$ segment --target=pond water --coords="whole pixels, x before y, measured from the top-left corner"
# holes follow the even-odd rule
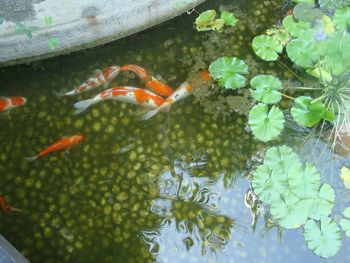
[[[222,55],[234,55],[245,60],[253,72],[271,72],[283,78],[292,77],[280,64],[262,63],[253,55],[250,45],[253,36],[279,20],[282,1],[217,1],[211,0],[198,7],[198,12],[210,8],[231,10],[240,18],[240,26],[221,33],[197,33],[192,25],[197,13],[186,14],[154,28],[104,46],[40,62],[0,69],[0,94],[4,96],[22,95],[28,99],[27,105],[0,116],[0,194],[5,195],[11,204],[24,211],[16,213],[0,213],[0,233],[32,262],[286,262],[350,262],[350,241],[345,238],[341,249],[335,257],[325,260],[312,253],[302,236],[302,228],[287,231],[278,228],[268,216],[258,215],[254,224],[254,208],[248,208],[250,183],[246,176],[254,163],[251,159],[265,146],[258,143],[246,129],[246,119],[243,113],[250,103],[244,94],[232,96],[227,91],[217,92],[218,87],[206,87],[192,96],[174,105],[169,112],[161,113],[146,121],[141,121],[140,116],[144,111],[136,106],[114,101],[103,102],[78,115],[73,115],[75,102],[92,97],[97,91],[87,92],[75,97],[55,97],[51,91],[69,90],[82,82],[96,69],[102,69],[112,65],[137,64],[168,81],[170,85],[177,86],[192,74],[208,67],[210,62]],[[339,169],[350,160],[345,158],[334,158],[327,145],[315,139],[305,142],[307,134],[291,129],[284,136],[283,142],[300,150],[300,154],[318,166],[322,173],[322,180],[332,183],[335,188],[338,202],[333,210],[336,216],[350,203],[349,192],[345,190],[339,177]],[[86,139],[68,152],[56,152],[32,162],[25,161],[24,157],[31,156],[60,137],[83,134]],[[121,73],[111,85],[143,86],[132,73]],[[224,96],[231,96],[231,104]]]

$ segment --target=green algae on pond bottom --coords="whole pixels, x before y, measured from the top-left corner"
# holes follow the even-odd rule
[[[146,122],[139,121],[143,111],[135,106],[109,101],[96,105],[80,115],[73,116],[73,103],[94,96],[94,91],[74,97],[57,98],[51,94],[53,90],[68,90],[82,82],[95,68],[104,68],[113,64],[121,65],[131,63],[139,64],[155,75],[159,74],[172,85],[177,85],[222,55],[232,54],[245,60],[252,70],[252,75],[269,73],[287,77],[291,75],[272,63],[264,67],[248,46],[261,23],[274,22],[275,18],[269,14],[278,5],[271,1],[241,1],[239,8],[227,6],[240,20],[240,24],[219,34],[214,32],[201,34],[195,32],[193,25],[195,15],[182,17],[158,27],[102,47],[25,66],[1,69],[0,94],[21,94],[28,98],[27,106],[0,117],[0,194],[6,195],[10,203],[24,210],[24,213],[0,214],[0,233],[8,239],[32,262],[150,262],[154,261],[171,262],[184,260],[209,261],[215,254],[218,261],[226,262],[236,258],[241,262],[260,262],[274,257],[276,263],[288,258],[290,262],[296,262],[295,257],[300,254],[314,263],[320,259],[304,249],[305,243],[289,232],[283,237],[284,243],[279,243],[277,234],[263,237],[250,231],[251,213],[243,204],[243,197],[250,183],[239,175],[245,173],[247,160],[260,147],[246,130],[246,118],[233,112],[247,113],[252,103],[249,93],[227,93],[210,84],[197,90],[194,96],[174,105],[169,113],[161,113]],[[58,138],[74,134],[83,134],[87,140],[66,152],[56,152],[30,164],[24,159]],[[141,85],[134,75],[122,73],[112,85]],[[219,4],[232,5],[231,1],[208,1],[208,8],[220,9]],[[345,258],[346,249],[336,260]]]

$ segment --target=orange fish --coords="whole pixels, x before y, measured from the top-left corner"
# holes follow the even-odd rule
[[[8,98],[4,97],[0,97],[0,112],[6,111],[23,105],[26,104],[27,101],[26,98],[18,96],[14,97],[10,97]]]
[[[163,97],[167,97],[171,95],[174,91],[171,87],[161,82],[154,77],[153,76],[149,76],[145,69],[137,65],[131,64],[130,64],[122,66],[119,70],[122,71],[130,71],[134,72],[149,89]]]
[[[73,135],[75,136],[67,137],[63,138],[57,141],[40,152],[34,156],[25,158],[25,159],[29,161],[33,161],[40,157],[44,156],[52,152],[71,148],[74,145],[78,143],[84,139],[84,137],[80,135]]]
[[[3,212],[8,213],[6,212],[11,212],[15,211],[18,212],[22,211],[22,210],[8,204],[6,201],[5,197],[2,195],[0,195],[0,208]]]
[[[164,99],[158,95],[157,95],[150,91],[140,88],[124,86],[119,86],[121,87],[117,87],[105,90],[101,92],[91,99],[80,101],[74,104],[74,107],[78,110],[76,110],[75,114],[78,114],[82,112],[92,105],[106,100],[115,100],[133,104],[142,106],[150,109],[154,109],[160,106],[164,101]]]

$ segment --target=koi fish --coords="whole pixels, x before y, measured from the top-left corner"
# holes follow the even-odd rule
[[[191,94],[194,87],[187,82],[183,82],[172,94],[172,95],[165,99],[164,103],[157,108],[148,112],[142,116],[142,120],[148,120],[159,112],[162,111],[169,109],[172,104],[187,97]],[[212,80],[212,79],[208,71],[202,71],[204,72],[200,72],[199,77],[201,80],[207,82]]]
[[[78,143],[84,139],[84,137],[80,135],[73,135],[75,136],[66,137],[59,140],[54,143],[34,156],[25,158],[25,159],[29,161],[33,161],[40,157],[44,156],[52,152],[71,148],[74,145]]]
[[[78,114],[82,112],[92,105],[100,102],[106,100],[115,100],[129,103],[142,106],[147,108],[154,109],[160,106],[164,102],[163,98],[149,91],[140,88],[124,86],[120,86],[122,87],[117,87],[102,91],[97,95],[91,99],[80,101],[74,104],[74,107],[77,109],[74,114]]]
[[[0,208],[3,212],[7,213],[8,212],[21,212],[22,210],[8,204],[6,201],[5,197],[2,195],[0,195]]]
[[[7,98],[5,97],[0,97],[0,112],[6,111],[23,105],[26,104],[27,101],[26,98],[18,96],[14,97]]]
[[[95,76],[89,78],[79,86],[72,90],[64,93],[55,92],[53,93],[57,96],[71,96],[79,94],[83,92],[91,90],[98,87],[102,85],[106,88],[107,88],[111,80],[112,80],[118,75],[120,71],[120,67],[118,66],[112,66],[100,71],[102,70],[95,70]]]
[[[167,97],[171,95],[174,91],[171,87],[161,82],[154,77],[148,75],[145,69],[137,65],[132,64],[128,64],[121,67],[120,66],[120,71],[131,71],[135,73],[145,85],[147,87],[152,91],[159,95],[163,97]]]

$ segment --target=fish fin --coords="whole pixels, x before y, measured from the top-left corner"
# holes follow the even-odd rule
[[[160,108],[156,108],[156,109],[149,111],[142,116],[141,119],[143,120],[147,120],[151,118],[155,115],[161,110]]]
[[[52,91],[55,96],[60,97],[65,96],[65,93],[58,92],[56,91]]]
[[[38,158],[36,155],[32,157],[25,157],[26,160],[31,162],[36,160]]]
[[[161,111],[163,112],[169,112],[171,108],[171,105],[168,106]]]
[[[103,85],[103,89],[107,89],[110,83],[110,81],[106,81]]]
[[[79,114],[84,111],[90,106],[93,104],[93,100],[92,99],[88,99],[86,100],[80,101],[74,104],[74,106],[77,110],[74,112],[74,116],[75,115]]]

